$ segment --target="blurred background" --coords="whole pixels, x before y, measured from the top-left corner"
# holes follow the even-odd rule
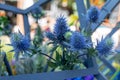
[[[74,31],[79,30],[79,25],[80,27],[77,9],[76,5],[75,0],[53,0],[51,1],[50,1],[44,5],[41,6],[40,9],[42,13],[41,15],[36,18],[35,15],[32,14],[32,11],[29,15],[28,13],[29,18],[29,22],[31,29],[31,39],[33,39],[34,38],[35,30],[38,26],[39,24],[39,26],[43,32],[48,30],[53,31],[53,27],[55,23],[56,18],[60,16],[60,15],[64,15],[66,17],[71,30]],[[0,25],[1,28],[3,28],[3,26],[6,26],[4,31],[6,31],[7,32],[2,32],[1,30],[0,34],[3,35],[4,33],[8,35],[13,32],[19,31],[17,30],[19,29],[24,35],[24,27],[23,16],[19,14],[13,14],[12,12],[8,12],[1,10],[0,11],[0,17],[2,21]],[[92,37],[93,37],[93,41],[96,45],[96,39],[101,39],[101,37],[107,35],[116,24],[119,20],[120,22],[120,7],[119,5],[112,11],[114,12],[110,13],[100,26],[94,33]],[[39,0],[0,0],[0,3],[5,4],[11,5],[17,7],[21,9],[25,9],[36,3]],[[100,10],[106,1],[107,0],[90,0],[91,7],[92,6],[97,6]],[[116,48],[118,48],[119,40],[119,31],[112,36],[115,43],[114,46]],[[87,0],[84,0],[86,7],[87,5]],[[89,7],[88,5],[87,10]],[[7,41],[6,41],[4,42],[9,42]],[[7,40],[6,38],[5,40]]]
[[[35,36],[36,30],[39,26],[40,28],[43,33],[43,36],[45,31],[53,31],[55,22],[57,17],[64,15],[67,19],[67,23],[68,23],[71,30],[74,31],[80,31],[79,29],[80,25],[78,15],[77,9],[76,5],[75,0],[52,0],[47,3],[39,7],[41,8],[37,10],[38,11],[33,11],[30,13],[28,15],[30,27],[31,27],[30,32],[31,39],[34,39],[34,34]],[[10,43],[10,39],[9,38],[10,34],[14,32],[18,32],[19,29],[24,35],[24,27],[23,16],[19,14],[15,14],[11,12],[7,12],[3,10],[0,10],[0,40],[1,40],[3,45],[6,44]],[[96,39],[101,40],[102,35],[104,37],[115,27],[116,23],[120,21],[120,3],[119,3],[116,8],[112,11],[102,23],[97,30],[93,33],[92,38],[94,45],[96,45]],[[9,5],[14,6],[21,9],[25,9],[31,6],[37,2],[39,0],[0,0],[0,3],[4,4],[8,4]],[[119,50],[120,48],[120,30],[118,30],[112,37],[112,38],[114,42],[114,49]],[[97,6],[99,10],[100,9],[101,9],[104,4],[107,0],[90,0],[91,7],[92,6]],[[4,47],[3,50],[7,52],[12,49],[10,48],[12,47]],[[41,12],[38,16],[34,15],[34,12],[40,11]],[[87,0],[84,0],[85,4],[87,9],[89,9],[89,6],[87,6]],[[11,60],[13,55],[8,55],[8,58],[10,62]],[[45,42],[49,39],[44,38],[44,42]],[[113,65],[117,65],[115,62]],[[118,58],[120,57],[115,57]]]

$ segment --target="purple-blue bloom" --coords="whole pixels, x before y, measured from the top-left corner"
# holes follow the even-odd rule
[[[74,32],[71,37],[70,43],[74,50],[78,50],[87,48],[87,45],[85,37],[80,33],[78,32]]]
[[[94,76],[90,75],[88,76],[87,76],[83,79],[86,80],[94,80]]]
[[[18,33],[13,33],[11,37],[11,46],[13,46],[15,53],[15,57],[19,57],[18,56],[20,52],[25,52],[29,50],[30,45],[30,41],[28,37],[27,36],[23,36],[20,32]]]
[[[91,6],[87,13],[87,20],[94,23],[95,22],[96,22],[99,17],[99,11],[97,7],[93,6],[92,8]]]
[[[54,34],[50,32],[46,32],[46,37],[51,40],[55,40],[56,38]]]
[[[66,18],[63,16],[59,16],[61,17],[57,18],[56,23],[54,29],[54,33],[57,38],[60,42],[64,40],[65,40],[64,36],[67,31],[69,31],[68,26],[66,22]]]
[[[109,53],[112,49],[113,45],[113,41],[110,39],[102,39],[99,43],[97,40],[97,44],[96,49],[100,55],[105,55]]]

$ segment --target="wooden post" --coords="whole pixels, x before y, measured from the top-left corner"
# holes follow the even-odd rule
[[[25,35],[28,35],[29,39],[30,37],[30,27],[28,19],[28,15],[26,14],[23,15],[24,23],[24,27]]]
[[[17,14],[17,26],[21,27],[20,28],[21,33],[24,34],[24,24],[23,19],[23,15],[19,14]],[[17,6],[19,9],[23,9],[23,6],[24,0],[18,0],[17,2]]]
[[[120,1],[120,0],[107,0],[107,1],[103,7],[102,7],[98,21],[98,22],[92,25],[91,26],[93,32],[96,30],[103,21],[107,16],[117,5]]]
[[[99,57],[99,59],[111,70],[114,74],[116,71],[116,69],[104,58],[103,57]]]

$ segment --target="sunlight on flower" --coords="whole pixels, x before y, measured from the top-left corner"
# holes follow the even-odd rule
[[[78,32],[74,32],[71,37],[70,44],[72,45],[73,49],[77,50],[84,49],[87,47],[85,37],[81,34]]]

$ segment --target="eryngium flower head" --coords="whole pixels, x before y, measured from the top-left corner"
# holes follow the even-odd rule
[[[65,33],[69,30],[68,27],[67,23],[66,22],[66,18],[63,16],[59,16],[61,17],[57,18],[56,23],[54,29],[54,33],[57,38],[57,39],[61,41],[65,39],[64,37]]]
[[[85,37],[81,34],[78,32],[74,32],[71,37],[70,43],[74,50],[86,49],[85,48],[87,47],[86,43],[87,45]]]
[[[103,39],[99,42],[97,42],[96,50],[98,51],[99,55],[108,55],[106,54],[110,53],[111,49],[112,51],[113,46],[113,42],[110,38],[108,39]]]
[[[23,52],[27,51],[29,49],[30,45],[30,41],[28,37],[27,36],[23,36],[20,32],[18,33],[13,33],[11,37],[11,45],[13,46],[14,50],[16,53]]]
[[[95,22],[96,22],[99,17],[99,11],[97,7],[94,6],[90,8],[87,13],[87,20],[94,23]]]
[[[54,34],[50,32],[46,32],[46,34],[45,34],[47,38],[51,40],[55,40],[56,39]]]
[[[42,12],[42,8],[38,7],[34,9],[31,11],[33,17],[37,19],[41,17],[43,14],[44,16],[43,10]]]

